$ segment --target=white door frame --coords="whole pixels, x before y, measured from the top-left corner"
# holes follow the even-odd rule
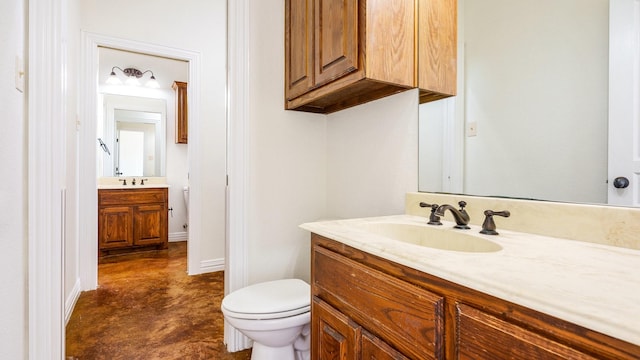
[[[249,97],[248,93],[249,69],[249,0],[227,1],[227,67],[228,71],[227,84],[227,171],[228,179],[226,207],[227,214],[225,248],[225,295],[248,284],[247,225],[247,198],[249,186],[248,170],[249,156],[247,149],[248,143],[246,136],[249,123]],[[248,348],[251,344],[249,339],[225,322],[224,341],[229,351],[237,351]]]
[[[196,52],[86,32],[82,32],[82,73],[79,98],[81,123],[80,124],[79,149],[86,150],[78,153],[78,174],[85,174],[79,181],[79,257],[80,281],[82,290],[91,290],[97,288],[97,215],[97,186],[95,173],[97,165],[96,156],[96,120],[97,115],[99,46],[183,60],[189,63],[188,85],[189,89],[189,127],[191,133],[198,134],[199,125],[200,79],[200,54]],[[189,221],[190,225],[187,249],[188,255],[188,274],[202,273],[198,255],[203,237],[201,231],[202,187],[200,172],[196,164],[200,163],[201,153],[199,149],[198,136],[191,136],[188,144],[191,198],[190,202]]]
[[[64,358],[64,286],[63,267],[65,197],[66,157],[66,89],[65,85],[67,40],[61,24],[67,22],[65,0],[28,0],[28,67],[27,74],[28,120],[28,189],[28,321],[28,343],[25,348],[31,360]],[[16,269],[17,274],[24,269]],[[22,332],[26,329],[15,329]]]
[[[609,16],[609,122],[608,169],[608,204],[624,206],[640,206],[640,176],[632,167],[637,163],[634,158],[639,151],[636,147],[640,144],[640,138],[638,126],[640,120],[640,0],[611,0]],[[613,186],[613,180],[619,176],[625,176],[630,182],[629,188],[617,189]]]

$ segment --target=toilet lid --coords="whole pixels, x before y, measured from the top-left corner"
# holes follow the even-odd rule
[[[310,286],[304,281],[297,279],[285,279],[255,284],[235,291],[223,298],[222,307],[226,314],[237,318],[254,319],[263,319],[287,317],[297,315],[309,311],[310,307]]]

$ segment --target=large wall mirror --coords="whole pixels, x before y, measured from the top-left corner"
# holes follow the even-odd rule
[[[99,134],[99,141],[103,144],[100,158],[102,164],[98,176],[108,177],[121,176],[134,177],[138,176],[153,177],[165,176],[166,128],[166,101],[162,99],[147,98],[121,95],[103,94],[102,99],[104,111],[103,118],[102,135]]]
[[[607,203],[607,184],[609,53],[609,0],[459,0],[459,35],[458,96],[446,100],[420,105],[420,140],[419,191],[446,192],[585,203]]]

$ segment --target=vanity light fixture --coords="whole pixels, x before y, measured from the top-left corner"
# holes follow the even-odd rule
[[[144,74],[149,73],[151,74],[150,78],[144,85],[151,88],[159,88],[159,85],[152,71],[151,70],[141,71],[135,68],[125,68],[124,70],[117,66],[114,66],[111,72],[109,77],[106,81],[107,84],[115,85],[122,84],[122,80],[117,76],[115,70],[117,69],[123,73],[127,77],[125,81],[125,85],[136,86],[140,85],[139,79],[143,77]]]

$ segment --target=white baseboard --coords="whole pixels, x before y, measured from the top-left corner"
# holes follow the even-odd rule
[[[169,233],[168,236],[168,242],[174,242],[187,241],[188,239],[188,232],[184,231],[186,232],[179,232]]]
[[[226,319],[224,325],[224,333],[226,338],[231,339],[230,341],[224,341],[228,352],[236,352],[251,348],[253,345],[253,341],[244,335],[239,331],[227,323]]]
[[[65,302],[65,326],[69,321],[74,309],[76,303],[79,297],[81,292],[80,279],[78,278]]]
[[[219,258],[221,259],[204,260],[200,262],[200,273],[214,272],[219,271],[223,271],[225,268],[225,259],[223,258]]]

